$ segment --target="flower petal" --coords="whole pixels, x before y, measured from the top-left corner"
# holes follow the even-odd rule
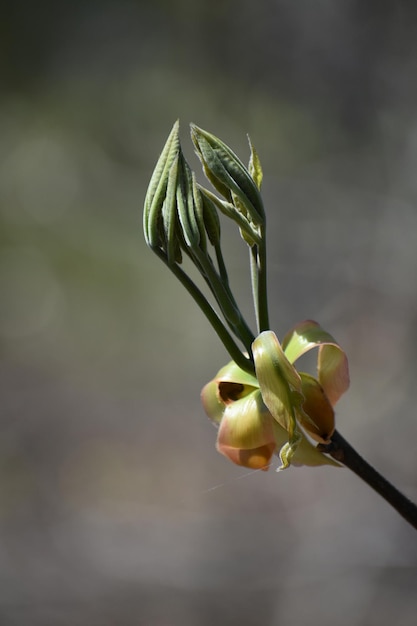
[[[274,437],[272,425],[273,421],[270,414],[263,403],[260,390],[256,390],[250,394],[228,405],[225,410],[220,426],[218,436],[218,443],[223,444],[230,445],[237,448],[248,449],[254,448],[274,441]]]
[[[250,469],[267,471],[269,468],[271,460],[275,450],[275,443],[271,443],[249,450],[235,448],[224,445],[217,444],[217,450],[231,461],[236,464]]]
[[[256,377],[244,371],[233,361],[231,361],[225,366],[219,370],[215,377],[216,380],[234,382],[259,388],[259,384]]]
[[[307,320],[297,325],[285,336],[282,344],[286,356],[292,364],[300,356],[313,348],[319,348],[318,363],[318,379],[326,394],[331,404],[334,405],[349,386],[349,378],[348,361],[345,353],[330,334],[321,328],[319,324],[311,320]]]
[[[263,331],[255,340],[252,345],[257,379],[262,392],[262,397],[264,402],[273,416],[282,427],[288,432],[291,427],[290,420],[294,417],[294,409],[302,403],[301,390],[301,379],[297,371],[287,358],[283,351],[275,334],[271,331]]]
[[[347,390],[350,384],[348,362],[346,355],[342,349],[337,345],[328,344],[330,345],[321,345],[319,349],[318,364],[318,379],[333,407],[339,399]]]
[[[203,387],[201,394],[201,398],[204,410],[209,418],[216,424],[220,424],[226,405],[219,395],[218,390],[218,383],[216,380],[212,380]]]
[[[220,424],[217,442],[217,449],[235,463],[254,469],[267,469],[276,447],[273,426],[273,419],[263,403],[261,394],[259,389],[227,405]]]
[[[304,430],[316,440],[323,443],[328,443],[330,436],[333,434],[335,426],[334,411],[320,383],[313,377],[305,373],[300,373],[302,384],[302,391],[304,398],[302,409],[298,416],[299,421]]]
[[[275,334],[271,331],[264,331],[253,341],[252,348],[256,373],[264,402],[275,419],[288,433],[287,442],[282,446],[279,454],[282,464],[280,469],[284,469],[290,466],[292,458],[301,438],[301,434],[296,421],[297,414],[302,410],[303,397],[301,393],[301,379],[297,371],[286,357]]]
[[[219,370],[214,379],[205,385],[201,393],[201,398],[204,409],[209,418],[215,423],[219,424],[221,420],[227,404],[233,402],[259,388],[258,382],[256,378],[248,373],[241,370],[235,362],[231,361],[225,366]]]

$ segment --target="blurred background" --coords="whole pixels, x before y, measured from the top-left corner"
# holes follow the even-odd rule
[[[190,120],[221,137],[246,161],[248,132],[260,155],[264,170],[264,195],[269,225],[269,279],[272,326],[280,337],[300,319],[315,318],[340,341],[350,357],[351,390],[338,406],[338,429],[374,465],[415,501],[417,494],[415,375],[417,364],[417,71],[416,3],[402,1],[210,0],[94,0],[30,3],[5,1],[0,29],[0,339],[1,343],[0,464],[0,623],[4,626],[169,626],[337,624],[341,626],[410,625],[417,614],[417,545],[415,531],[348,470],[294,468],[281,474],[246,471],[229,463],[214,450],[216,433],[200,407],[199,390],[229,358],[191,298],[143,243],[141,213],[146,187],[161,148],[176,118],[181,118],[184,149],[192,167],[198,167],[187,132]],[[226,254],[237,298],[252,322],[246,250],[236,233],[224,223]]]

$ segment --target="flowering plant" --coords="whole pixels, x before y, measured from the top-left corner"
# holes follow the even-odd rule
[[[202,400],[205,411],[218,428],[217,449],[234,463],[254,469],[267,470],[274,454],[279,454],[282,470],[294,465],[328,465],[348,467],[385,498],[410,524],[417,528],[417,507],[370,466],[335,429],[334,406],[349,385],[348,361],[345,353],[333,337],[316,322],[309,320],[297,324],[280,342],[269,326],[266,271],[266,217],[260,190],[263,176],[258,154],[249,139],[250,155],[248,168],[222,140],[192,124],[191,137],[205,174],[215,192],[200,185],[183,154],[179,137],[179,123],[175,122],[151,177],[144,204],[144,233],[147,244],[177,277],[197,303],[223,343],[232,360],[202,390]],[[251,282],[257,329],[255,335],[241,312],[231,289],[222,251],[219,212],[235,222],[249,250]],[[300,355],[317,348],[317,377],[297,370],[295,363]],[[200,289],[184,268],[184,257],[188,258],[201,275],[206,291]]]

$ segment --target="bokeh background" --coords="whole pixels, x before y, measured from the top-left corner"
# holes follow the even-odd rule
[[[193,167],[198,167],[186,129],[191,120],[221,137],[246,160],[248,131],[262,158],[269,227],[269,279],[272,324],[279,336],[300,319],[315,318],[339,339],[350,357],[352,389],[338,407],[338,428],[371,462],[413,499],[417,498],[415,375],[417,366],[417,37],[417,6],[414,2],[270,0],[135,0],[51,2],[4,2],[1,21],[0,170],[0,388],[0,624],[6,626],[171,626],[336,624],[340,626],[409,625],[417,616],[417,545],[415,532],[378,497],[347,470],[326,468],[250,473],[227,462],[214,450],[215,432],[200,407],[199,390],[229,358],[193,301],[142,241],[141,210],[146,187],[158,154],[176,117],[181,119],[184,148]],[[252,320],[245,245],[225,223],[224,238],[234,288],[242,307]]]

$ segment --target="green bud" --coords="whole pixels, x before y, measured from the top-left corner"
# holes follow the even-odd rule
[[[194,251],[200,247],[202,251],[206,252],[206,235],[204,221],[204,207],[202,198],[197,186],[194,175],[184,157],[180,146],[178,130],[180,125],[176,122],[169,136],[155,168],[146,194],[144,212],[144,230],[146,243],[153,249],[163,253],[169,266],[182,261],[181,249]]]
[[[256,183],[245,166],[231,149],[218,138],[192,124],[191,129],[191,136],[198,156],[203,166],[206,175],[215,188],[228,202],[232,202],[250,221],[257,225],[263,224],[265,219],[262,199]]]
[[[168,262],[171,265],[177,261],[179,248],[176,236],[176,223],[177,219],[176,212],[176,194],[178,175],[178,154],[177,154],[170,168],[168,176],[168,182],[166,192],[166,196],[162,208],[162,220],[164,235],[163,245],[161,247],[166,250]]]
[[[205,221],[204,216],[204,205],[202,196],[197,184],[196,179],[194,172],[192,172],[192,187],[193,207],[195,219],[199,230],[199,246],[202,251],[207,252],[207,238]]]
[[[220,221],[216,209],[216,205],[208,195],[204,191],[201,187],[197,185],[203,206],[203,215],[204,223],[207,235],[210,242],[213,246],[218,246],[220,243]]]
[[[184,240],[187,247],[194,249],[199,246],[200,240],[200,230],[194,208],[193,185],[193,174],[181,151],[180,151],[179,160],[179,177],[177,187],[177,208],[179,220],[181,227]]]
[[[206,198],[225,215],[237,223],[241,231],[242,236],[247,242],[251,246],[255,244],[260,244],[261,240],[258,227],[256,227],[253,223],[248,221],[247,217],[237,209],[235,205],[231,203],[220,199],[208,190],[202,187],[200,187],[201,194]]]
[[[179,138],[179,121],[177,120],[174,125],[158,160],[151,178],[145,198],[143,224],[146,243],[152,248],[161,247],[161,211],[166,198],[170,170],[172,165],[178,154],[180,145]]]

